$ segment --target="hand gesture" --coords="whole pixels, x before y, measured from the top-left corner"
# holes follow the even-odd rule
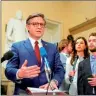
[[[52,80],[49,86],[49,83],[43,85],[39,87],[39,88],[47,90],[47,89],[50,90],[58,89],[58,88],[55,82]]]
[[[40,72],[40,67],[39,67],[36,65],[31,66],[27,67],[28,61],[26,59],[23,64],[19,70],[18,71],[18,75],[17,73],[18,78],[32,78],[38,76]]]
[[[88,83],[92,86],[96,86],[96,73],[95,75],[94,73],[92,78],[88,78]]]
[[[72,78],[75,74],[75,70],[73,70],[69,72],[69,76],[72,76]]]

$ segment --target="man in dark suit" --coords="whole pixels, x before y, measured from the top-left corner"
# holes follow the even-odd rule
[[[29,34],[29,38],[26,40],[19,42],[13,44],[11,49],[14,54],[14,55],[9,61],[7,64],[5,71],[5,74],[8,79],[13,81],[15,84],[15,89],[14,94],[17,95],[19,94],[20,89],[22,89],[26,90],[27,87],[33,87],[47,89],[48,87],[48,78],[46,76],[44,58],[40,56],[39,48],[44,47],[47,53],[47,55],[46,57],[49,63],[50,68],[52,72],[51,73],[51,84],[50,82],[51,88],[49,85],[49,89],[57,89],[59,87],[63,80],[64,76],[64,70],[62,65],[60,59],[59,53],[56,46],[53,44],[44,41],[40,38],[43,36],[45,28],[46,22],[43,14],[39,13],[40,14],[34,14],[29,16],[26,21],[26,26],[28,30]]]
[[[84,60],[85,61],[80,62],[78,69],[78,78],[77,85],[78,89],[77,87],[78,91],[78,94],[81,95],[96,95],[96,32],[92,33],[91,33],[88,40],[88,45],[89,49],[91,52],[90,56],[88,56],[90,57]]]

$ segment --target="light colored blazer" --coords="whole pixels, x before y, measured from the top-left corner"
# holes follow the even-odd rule
[[[65,79],[66,83],[71,84],[69,90],[69,94],[72,95],[77,95],[77,80],[78,68],[79,62],[80,62],[84,59],[79,59],[79,57],[76,63],[75,69],[75,73],[72,83],[70,82],[69,77],[70,79],[69,74],[71,70],[72,72],[73,68],[73,67],[70,62],[71,60],[71,56],[67,59],[66,64],[66,68]],[[73,61],[73,63],[74,63],[74,62]]]

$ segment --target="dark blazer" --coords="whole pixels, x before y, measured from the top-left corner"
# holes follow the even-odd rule
[[[90,57],[86,59],[79,63],[78,70],[78,76],[77,83],[78,95],[92,95],[93,93],[92,94],[93,87],[90,86],[88,82],[88,77],[92,77],[92,74],[90,62]],[[94,87],[95,89],[95,96],[96,94],[96,86]]]
[[[28,61],[28,66],[32,66],[33,65],[38,64],[33,48],[29,39],[28,39],[20,42],[15,43],[12,45],[12,49],[11,49],[14,54],[14,55],[9,61],[7,64],[5,71],[5,74],[8,79],[13,81],[15,84],[15,89],[14,93],[15,95],[19,94],[19,88],[24,89],[26,89],[26,87],[35,87],[37,88],[42,85],[47,83],[48,82],[46,76],[44,68],[44,63],[42,58],[41,70],[40,68],[41,72],[40,75],[38,77],[32,78],[26,78],[19,80],[16,79],[16,74],[19,68],[21,67],[25,60],[26,58]],[[47,55],[47,59],[48,59],[52,72],[52,79],[56,79],[58,81],[58,85],[59,87],[62,82],[64,77],[64,69],[60,60],[59,52],[57,51],[57,47],[53,44],[46,42],[42,40],[42,44],[45,49],[46,49],[48,57]]]

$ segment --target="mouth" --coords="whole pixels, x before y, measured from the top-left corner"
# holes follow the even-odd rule
[[[41,31],[36,31],[37,33],[41,33]]]
[[[82,47],[77,47],[79,49]]]
[[[91,48],[95,47],[91,45],[92,46],[88,46]]]

